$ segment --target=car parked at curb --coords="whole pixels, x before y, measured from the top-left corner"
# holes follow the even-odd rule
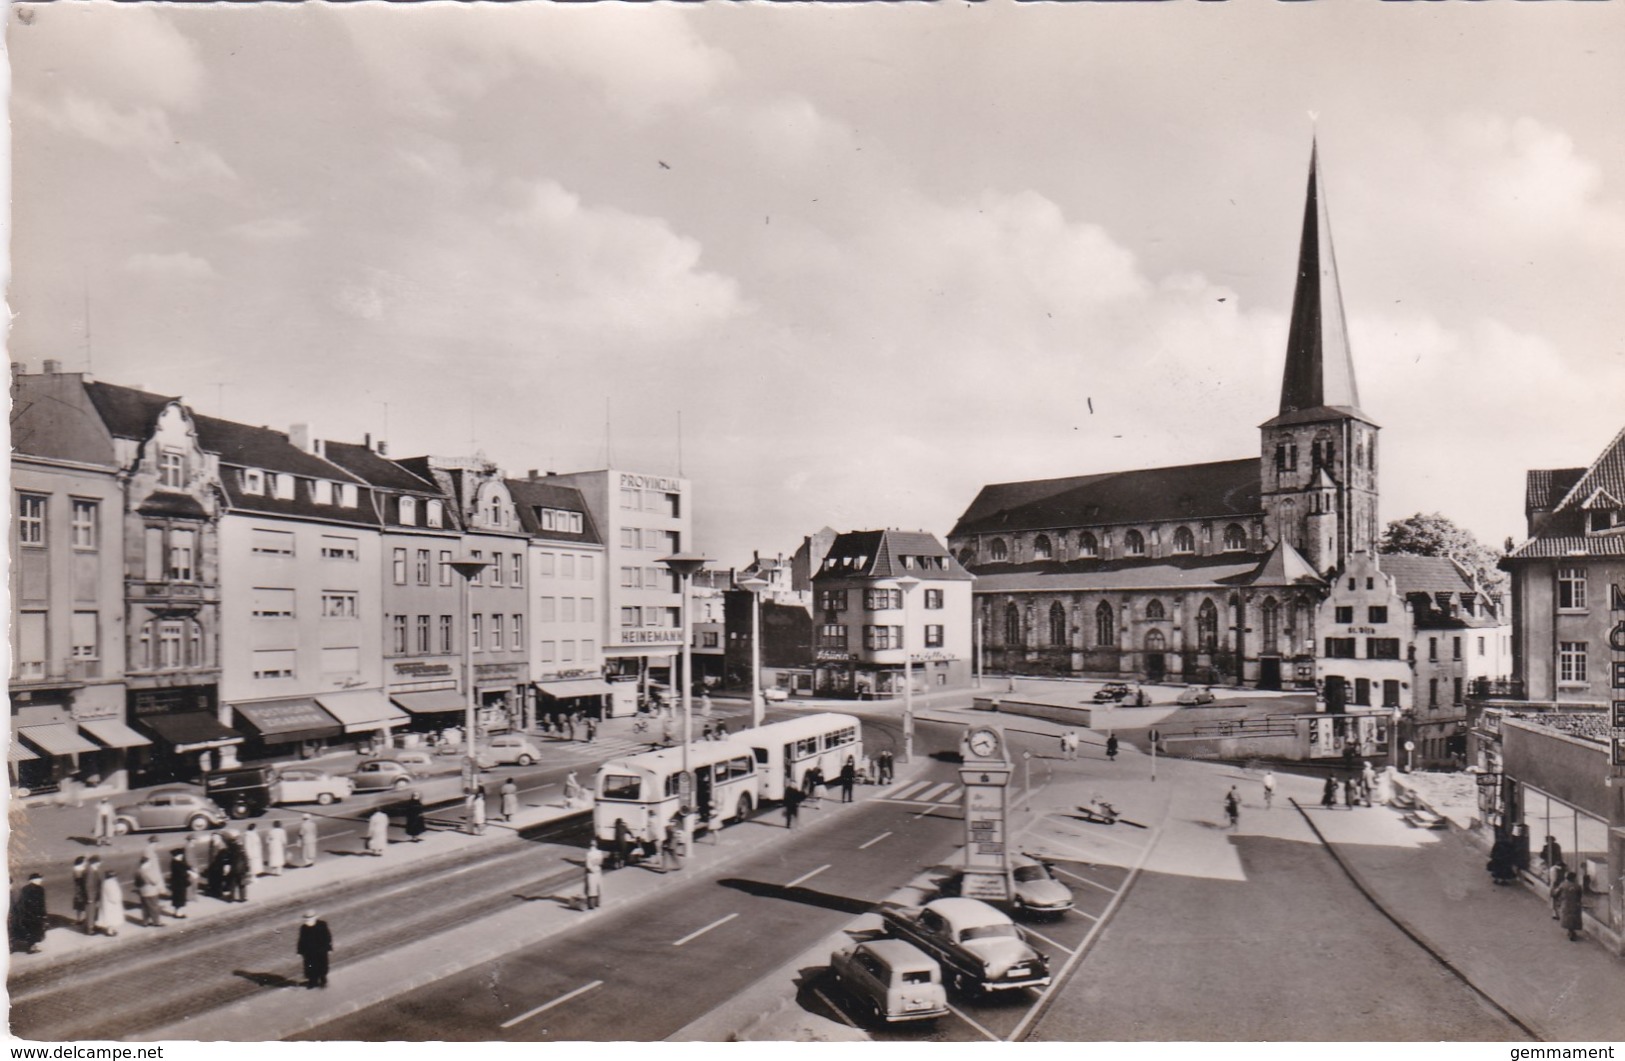
[[[1216,698],[1210,687],[1203,687],[1189,686],[1181,692],[1176,702],[1180,705],[1203,705],[1213,703]]]
[[[1127,684],[1120,682],[1109,682],[1095,692],[1092,699],[1096,702],[1107,702],[1122,701],[1130,695],[1131,691]]]
[[[221,826],[229,819],[227,813],[212,800],[190,788],[164,787],[151,790],[138,802],[116,806],[114,812],[114,832],[121,835],[136,831],[189,830],[198,831]]]
[[[835,988],[877,1024],[934,1020],[950,1012],[938,962],[910,943],[896,939],[877,939],[837,950],[831,955],[830,972]]]
[[[789,690],[781,687],[769,687],[763,689],[763,698],[765,702],[785,702],[789,700],[790,696]]]
[[[957,993],[967,996],[1045,986],[1052,982],[1048,957],[1028,943],[1023,931],[1006,914],[979,900],[964,898],[939,898],[919,907],[888,904],[880,911],[889,935],[910,943],[938,961],[948,985]]]
[[[391,759],[374,759],[362,761],[347,777],[352,783],[354,792],[378,791],[408,788],[416,779],[416,775],[400,763]]]
[[[530,766],[541,759],[541,750],[536,744],[521,735],[513,734],[502,734],[490,738],[481,752],[482,763],[509,765]]]
[[[1011,861],[1011,879],[1013,895],[1008,905],[1018,913],[1030,916],[1059,917],[1074,907],[1074,897],[1069,887],[1055,877],[1052,866],[1044,861],[1025,855],[1013,855]],[[964,875],[957,872],[939,882],[939,893],[944,896],[959,896]]]
[[[355,792],[354,783],[347,777],[334,775],[314,767],[285,767],[278,772],[280,787],[280,804],[313,802],[324,806],[349,797]]]

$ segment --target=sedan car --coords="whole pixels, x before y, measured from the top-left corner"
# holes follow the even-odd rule
[[[280,804],[312,802],[325,806],[353,795],[355,786],[348,777],[333,775],[319,769],[304,767],[292,767],[279,770]]]
[[[1028,943],[1020,928],[1005,914],[983,902],[966,898],[939,898],[919,907],[888,905],[881,912],[889,934],[910,943],[938,961],[951,988],[964,995],[1047,986],[1051,981],[1048,957]]]
[[[136,803],[118,806],[114,810],[114,831],[121,835],[136,831],[150,831],[187,829],[198,831],[223,825],[229,817],[215,802],[194,790],[185,788],[156,788]]]
[[[1210,688],[1190,686],[1181,692],[1176,702],[1181,705],[1200,705],[1209,704],[1215,702],[1215,696]]]
[[[1050,865],[1038,859],[1023,855],[1012,856],[1011,881],[1013,894],[1009,906],[1018,912],[1029,915],[1058,917],[1074,907],[1074,898],[1070,889],[1055,876]],[[938,891],[945,896],[958,896],[962,883],[962,874],[956,873],[940,882]]]
[[[949,1010],[938,963],[913,945],[897,939],[879,939],[838,950],[831,955],[830,970],[835,987],[845,994],[877,1023],[892,1023],[932,1020],[945,1015]]]
[[[1131,691],[1127,684],[1119,682],[1111,682],[1106,684],[1094,693],[1093,700],[1099,702],[1121,701],[1129,696]]]
[[[416,776],[402,764],[393,760],[374,759],[361,762],[347,778],[352,782],[354,791],[376,791],[392,789],[405,789],[416,780]]]
[[[763,688],[763,699],[767,702],[785,702],[789,700],[789,690],[779,687]]]
[[[506,734],[491,737],[482,751],[481,759],[492,764],[516,764],[522,766],[529,766],[541,759],[541,752],[538,746],[523,736],[512,734]]]

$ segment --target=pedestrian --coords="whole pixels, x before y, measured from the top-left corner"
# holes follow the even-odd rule
[[[424,808],[420,792],[414,790],[407,802],[403,813],[404,817],[404,831],[410,842],[417,843],[422,841],[422,836],[427,830]]]
[[[485,793],[482,788],[476,788],[472,796],[470,822],[474,835],[485,835],[487,818]]]
[[[157,857],[156,848],[149,848],[143,855],[136,872],[136,888],[142,911],[142,924],[147,927],[162,927],[160,902],[163,890],[163,873]]]
[[[584,861],[584,909],[590,911],[598,908],[601,900],[602,881],[604,857],[594,837],[590,842]]]
[[[228,900],[234,902],[248,902],[249,890],[254,878],[249,872],[248,858],[241,833],[233,828],[224,833],[227,858],[225,881]]]
[[[853,801],[853,790],[856,779],[856,769],[854,758],[849,755],[842,766],[839,777],[843,803],[849,803]]]
[[[799,812],[799,806],[803,798],[801,791],[794,787],[787,786],[784,795],[784,801],[783,810],[787,829],[794,829]]]
[[[1492,877],[1492,882],[1498,885],[1511,884],[1516,878],[1515,858],[1512,838],[1508,834],[1498,832],[1492,846],[1486,866]]]
[[[590,717],[585,720],[585,725],[586,741],[590,743],[594,742],[596,737],[597,727],[596,722]]]
[[[700,699],[700,709],[703,716],[709,718],[713,710],[713,704],[708,692],[702,692]]]
[[[39,953],[47,932],[48,920],[47,901],[41,874],[36,872],[30,874],[27,882],[20,890],[15,909],[14,922],[14,946],[29,953]]]
[[[669,870],[681,870],[682,866],[679,848],[680,840],[680,817],[675,815],[666,823],[661,844],[661,872],[665,873]]]
[[[84,879],[86,890],[86,904],[82,924],[85,935],[96,935],[100,913],[101,893],[104,880],[104,872],[99,856],[92,855],[86,862]]]
[[[645,814],[645,819],[641,841],[644,861],[652,863],[660,856],[663,833],[653,808],[648,808]]]
[[[96,923],[97,930],[111,936],[116,936],[125,919],[122,887],[114,870],[109,869],[104,872],[102,879],[99,908]]]
[[[1583,929],[1582,890],[1578,882],[1574,871],[1566,871],[1562,882],[1558,887],[1558,906],[1560,926],[1567,931],[1569,941],[1579,941],[1579,932]]]
[[[212,834],[199,831],[195,831],[188,834],[184,844],[186,858],[195,873],[201,873],[207,870],[210,858],[212,845]]]
[[[624,868],[630,864],[632,855],[632,831],[623,818],[617,818],[614,825],[614,842],[615,846],[612,864],[612,868],[617,869]]]
[[[1550,872],[1549,899],[1552,911],[1552,920],[1559,920],[1561,916],[1560,906],[1561,886],[1567,876],[1568,871],[1564,863],[1560,859],[1553,863]]]
[[[287,863],[288,837],[280,820],[274,820],[265,838],[265,863],[267,873],[273,876],[281,876]]]
[[[325,988],[328,982],[330,955],[333,948],[332,934],[326,922],[318,918],[314,910],[305,910],[299,931],[296,949],[302,960],[307,989]]]
[[[701,737],[702,741],[712,741],[714,738],[714,731],[712,723],[707,721],[703,727]]]
[[[1266,769],[1262,780],[1263,794],[1266,809],[1271,808],[1276,785],[1276,780],[1272,771]]]
[[[1239,827],[1239,796],[1234,785],[1232,785],[1224,799],[1225,811],[1229,824],[1232,829]]]
[[[369,855],[380,857],[384,855],[388,840],[389,817],[383,809],[379,807],[368,819],[368,825],[366,839],[366,850]]]
[[[190,864],[185,847],[177,847],[171,850],[168,868],[168,882],[172,916],[178,919],[186,919],[185,907],[188,903],[191,890],[198,876]]]
[[[517,815],[519,811],[518,787],[512,778],[508,778],[503,783],[500,789],[500,811],[504,822],[511,822]]]
[[[718,721],[716,731],[718,740],[726,739],[729,731],[725,721]]]
[[[576,725],[574,715],[566,716],[565,724],[566,736],[566,740],[574,741],[576,733]]]
[[[1369,760],[1363,760],[1361,772],[1362,787],[1369,806],[1369,796],[1378,783],[1376,773]]]
[[[881,753],[882,784],[891,784],[894,778],[895,758],[893,751],[888,748]]]
[[[1329,775],[1324,780],[1321,804],[1324,808],[1331,809],[1335,808],[1337,787],[1335,778]]]
[[[1351,775],[1345,779],[1344,786],[1344,790],[1345,804],[1348,809],[1353,809],[1358,800],[1358,784],[1355,776]]]
[[[1118,752],[1119,744],[1118,740],[1114,734],[1108,736],[1106,743],[1106,751],[1108,759],[1114,762]]]
[[[1560,844],[1553,835],[1547,835],[1540,853],[1540,857],[1550,885],[1555,888],[1557,884],[1561,883],[1562,877],[1553,873],[1553,867],[1564,866],[1563,852]],[[1566,872],[1565,866],[1562,872]]]
[[[90,905],[86,878],[87,866],[86,856],[80,855],[75,857],[71,871],[73,899],[74,920],[83,925],[86,919],[86,911]]]
[[[114,809],[109,799],[103,795],[98,801],[95,808],[94,839],[97,846],[111,846],[115,823]]]
[[[314,865],[317,859],[319,835],[317,826],[312,815],[308,814],[303,815],[299,830],[301,867],[309,867]]]
[[[226,891],[226,872],[229,865],[228,847],[222,834],[214,834],[210,836],[206,860],[202,863],[205,868],[205,880],[204,893],[210,897],[223,901],[229,901]]]
[[[257,830],[257,823],[249,823],[240,837],[246,862],[245,873],[251,879],[256,879],[264,873],[265,858],[261,835]]]

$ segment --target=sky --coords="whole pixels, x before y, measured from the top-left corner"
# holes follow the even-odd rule
[[[1625,5],[1309,2],[843,5],[148,5],[91,3],[12,7],[9,18],[13,171],[10,357],[185,397],[200,412],[348,441],[384,437],[393,455],[485,453],[510,473],[614,467],[692,479],[697,547],[727,566],[795,548],[806,533],[891,526],[946,534],[982,484],[1257,455],[1258,425],[1276,413],[1311,137],[1318,147],[1364,410],[1383,427],[1381,519],[1439,510],[1494,545],[1521,535],[1524,470],[1588,464],[1625,423],[1625,136]]]

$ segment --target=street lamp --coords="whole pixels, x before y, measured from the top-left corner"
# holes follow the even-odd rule
[[[471,790],[477,783],[479,770],[476,743],[477,726],[476,713],[476,696],[473,679],[472,648],[472,608],[471,583],[489,564],[484,560],[468,558],[448,562],[449,566],[462,578],[465,630],[462,655],[464,663],[465,695],[465,737],[467,749],[465,767],[465,792]]]
[[[901,592],[903,607],[903,630],[905,703],[904,712],[904,764],[913,764],[914,727],[912,681],[912,654],[909,648],[909,603],[911,590],[922,581],[915,576],[905,575],[895,580]]]
[[[704,555],[679,553],[657,560],[679,577],[682,600],[681,619],[683,685],[682,690],[683,726],[682,769],[684,777],[683,783],[689,790],[683,801],[685,813],[692,793],[693,780],[690,771],[690,746],[692,739],[691,682],[691,636],[690,589],[692,577],[710,561]]]
[[[760,593],[771,584],[759,575],[752,575],[738,581],[738,585],[752,593],[752,634],[751,638],[752,654],[751,719],[751,727],[759,727],[763,724],[764,708],[761,680],[760,624],[761,602]]]

